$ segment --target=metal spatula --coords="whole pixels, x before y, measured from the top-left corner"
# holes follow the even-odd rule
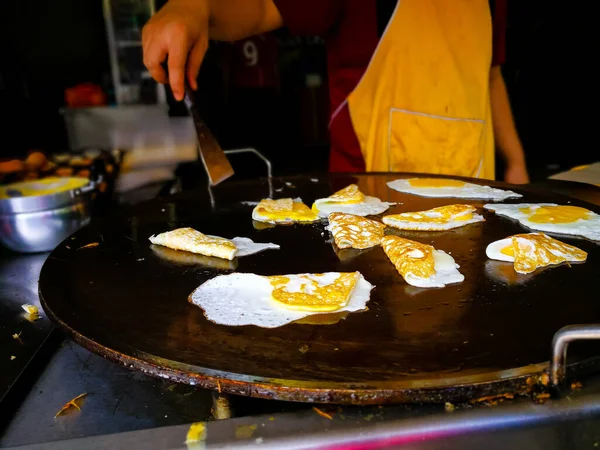
[[[200,116],[195,104],[193,92],[186,84],[184,100],[187,107],[193,119],[197,134],[199,154],[209,178],[210,185],[214,186],[232,176],[234,172],[225,154],[208,127]]]

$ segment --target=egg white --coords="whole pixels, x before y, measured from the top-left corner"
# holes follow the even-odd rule
[[[365,196],[364,201],[359,203],[348,204],[336,202],[332,202],[327,198],[315,200],[315,205],[318,210],[319,217],[323,218],[327,218],[330,214],[335,212],[351,214],[362,216],[377,215],[383,213],[391,206],[395,205],[395,203],[384,202],[375,197]]]
[[[512,191],[495,188],[470,183],[466,183],[462,186],[458,187],[417,187],[410,184],[409,179],[399,179],[387,183],[388,187],[399,192],[425,197],[448,198],[487,199],[497,201],[502,201],[511,198],[519,198],[523,196]]]
[[[488,258],[496,260],[510,262],[514,262],[514,256],[507,255],[501,252],[504,249],[508,247],[513,248],[513,243],[511,237],[503,239],[490,243],[486,248],[486,254]]]
[[[532,230],[543,231],[553,233],[583,237],[595,241],[600,241],[600,216],[592,211],[587,219],[580,219],[576,221],[568,223],[541,223],[533,222],[529,220],[530,215],[521,211],[521,209],[532,208],[537,209],[543,206],[560,206],[553,203],[539,203],[535,204],[527,203],[519,204],[486,204],[483,208],[493,211],[498,215],[504,216],[519,221],[520,224]]]
[[[190,296],[190,302],[202,308],[207,319],[217,324],[231,326],[253,325],[265,328],[276,328],[315,314],[331,314],[332,311],[320,312],[311,312],[291,310],[279,304],[272,298],[273,286],[266,278],[254,274],[242,273],[217,276],[200,285]],[[346,306],[333,312],[339,312],[346,311],[350,312],[364,310],[369,299],[371,290],[374,286],[367,281],[359,274],[358,280]],[[284,275],[290,278],[290,288],[293,289],[295,281],[298,277],[293,275]],[[324,274],[328,280],[335,280],[336,273]]]
[[[404,278],[407,283],[413,286],[424,288],[444,287],[449,284],[464,282],[464,276],[458,271],[459,265],[454,261],[453,257],[441,250],[434,250],[433,252],[435,273],[428,278],[424,278],[416,276],[409,272]]]
[[[243,237],[235,237],[231,240],[236,246],[236,250],[233,257],[240,257],[247,256],[262,252],[269,249],[279,250],[280,248],[279,244],[269,243],[255,243],[252,239]],[[217,236],[207,235],[207,236],[216,238],[225,239]]]
[[[237,249],[235,253],[235,257],[241,257],[250,255],[258,253],[266,250],[273,249],[281,249],[279,245],[272,243],[256,243],[249,238],[241,237],[233,237],[232,242],[236,245]]]

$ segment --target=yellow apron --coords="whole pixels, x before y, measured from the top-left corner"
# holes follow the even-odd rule
[[[367,171],[393,171],[438,173],[494,179],[494,145],[489,98],[489,79],[492,51],[492,29],[488,0],[399,0],[396,8],[363,77],[348,99],[351,118],[365,161]]]

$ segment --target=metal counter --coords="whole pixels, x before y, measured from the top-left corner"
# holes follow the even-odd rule
[[[15,382],[28,365],[48,336],[53,327],[44,313],[40,304],[37,287],[40,270],[48,255],[47,253],[28,255],[20,255],[0,248],[0,402],[4,399]],[[35,320],[21,308],[23,304],[31,304],[39,307],[40,319]]]
[[[320,406],[320,410],[331,415],[332,419],[321,416],[310,405],[263,401],[237,397],[233,398],[234,413],[240,417],[228,420],[206,422],[206,448],[257,448],[272,449],[343,448],[360,449],[365,448],[456,449],[475,449],[484,446],[488,449],[551,449],[596,448],[600,442],[600,376],[585,382],[583,389],[563,392],[561,398],[538,405],[526,398],[503,401],[495,405],[458,405],[452,413],[442,405],[332,408]],[[36,444],[30,448],[45,450],[88,448],[108,448],[115,449],[138,448],[151,449],[186,448],[185,441],[190,423],[210,420],[211,392],[155,379],[128,370],[91,353],[66,340],[58,349],[22,404],[0,440],[0,448]],[[84,392],[89,394],[81,403],[81,411],[72,410],[55,419],[54,415],[66,401]]]

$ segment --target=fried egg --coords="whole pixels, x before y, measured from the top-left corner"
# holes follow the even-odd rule
[[[482,216],[476,213],[476,208],[471,205],[456,204],[439,207],[424,211],[404,213],[384,216],[382,220],[384,224],[403,230],[443,231],[460,227],[473,223],[480,222],[485,220]]]
[[[533,272],[539,268],[559,264],[563,262],[584,262],[587,258],[587,253],[579,248],[566,244],[558,240],[552,238],[542,233],[531,233],[527,234],[519,234],[489,244],[486,249],[486,253],[489,258],[501,261],[514,262],[514,270],[519,273],[524,274],[528,274]]]
[[[356,215],[341,213],[331,213],[328,217],[329,222],[328,229],[331,233],[338,248],[341,249],[351,248],[358,249],[366,249],[380,244],[384,235],[385,225],[377,221]]]
[[[299,199],[284,198],[275,200],[269,199],[263,199],[254,209],[252,213],[252,219],[256,221],[271,224],[290,224],[296,222],[313,222],[319,219],[316,213],[309,208]]]
[[[413,178],[409,179],[399,179],[387,183],[388,187],[397,191],[424,197],[428,197],[447,198],[445,197],[476,199],[488,199],[496,201],[502,201],[511,198],[519,198],[523,195],[508,190],[504,190],[457,180],[441,178]]]
[[[352,184],[328,197],[316,200],[311,209],[322,218],[326,218],[332,213],[337,212],[357,215],[360,216],[377,215],[382,213],[395,203],[384,202],[375,197],[366,196],[361,192],[356,184]]]
[[[149,239],[152,244],[164,246],[174,250],[180,250],[203,255],[216,257],[231,260],[236,257],[251,255],[269,249],[280,249],[279,245],[271,243],[255,243],[251,239],[238,237],[231,240],[220,237],[206,235],[192,228],[182,228],[166,232],[151,236]]]
[[[373,287],[359,272],[345,273],[330,272],[321,274],[300,274],[276,276],[265,276],[237,273],[215,277],[198,287],[190,296],[190,302],[202,308],[207,319],[217,324],[233,326],[253,325],[266,328],[276,328],[312,315],[360,311],[365,309],[370,297],[370,292]]]
[[[201,266],[210,269],[229,271],[237,269],[238,259],[229,260],[221,258],[202,255],[185,251],[174,250],[160,245],[151,245],[151,249],[156,256],[162,260],[174,264],[182,266]]]
[[[530,229],[534,230],[567,235],[572,235],[589,239],[595,241],[600,241],[600,215],[597,214],[585,208],[567,205],[560,205],[549,203],[530,204],[523,203],[521,204],[490,204],[484,205],[484,208],[493,211],[497,214],[503,216],[519,221],[522,225]]]
[[[449,284],[463,282],[464,276],[457,270],[459,266],[452,257],[443,251],[437,250],[432,246],[413,241],[389,234],[382,239],[382,246],[387,256],[408,284],[413,286],[425,288],[434,287],[443,287]]]

